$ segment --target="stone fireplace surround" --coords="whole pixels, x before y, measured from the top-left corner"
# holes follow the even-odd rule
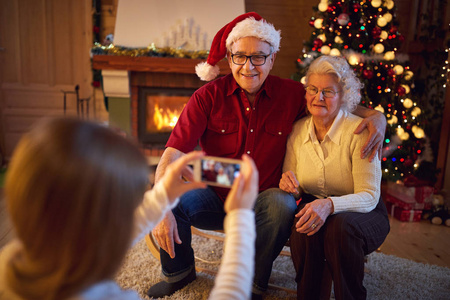
[[[158,143],[142,143],[139,140],[139,103],[139,93],[140,89],[145,87],[156,88],[161,88],[166,90],[183,88],[195,90],[205,84],[206,82],[200,80],[195,73],[195,66],[204,60],[196,59],[161,57],[137,57],[102,55],[94,55],[92,61],[93,69],[102,70],[103,82],[103,88],[105,96],[115,98],[114,102],[110,101],[110,106],[114,103],[129,106],[129,111],[124,110],[124,115],[120,116],[125,123],[129,122],[130,133],[132,137],[139,141],[144,151],[145,155],[156,160],[161,156],[164,149],[164,144]],[[222,60],[219,64],[220,70],[220,75],[228,74],[230,70],[226,60]],[[110,113],[110,123],[114,123],[113,117]]]

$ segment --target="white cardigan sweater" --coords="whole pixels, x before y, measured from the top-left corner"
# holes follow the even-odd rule
[[[283,169],[283,173],[289,170],[293,171],[303,191],[319,198],[329,198],[333,201],[334,213],[346,211],[359,212],[368,212],[374,209],[379,201],[381,177],[381,163],[377,156],[371,163],[368,158],[360,159],[360,151],[368,136],[368,131],[364,130],[361,134],[353,134],[362,119],[355,115],[341,110],[338,114],[323,141],[320,144],[316,136],[311,116],[303,118],[296,122],[288,139],[286,154]]]

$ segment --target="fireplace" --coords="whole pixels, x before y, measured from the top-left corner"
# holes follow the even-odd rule
[[[93,55],[93,68],[102,70],[105,94],[108,96],[107,89],[114,90],[109,95],[125,99],[129,97],[130,101],[130,119],[131,135],[138,140],[147,156],[159,157],[162,153],[166,142],[180,112],[194,91],[206,83],[200,80],[195,73],[195,66],[204,60],[196,59],[161,57],[139,57],[104,55]],[[220,68],[220,75],[228,74],[230,70],[226,60],[222,60],[218,64]],[[116,93],[115,89],[121,90]],[[109,74],[107,78],[104,74]]]
[[[157,88],[139,87],[138,104],[138,138],[141,143],[154,146],[159,145],[164,145],[167,141],[184,107],[195,89],[177,88]]]

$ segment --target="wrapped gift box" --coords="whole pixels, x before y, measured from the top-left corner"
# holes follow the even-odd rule
[[[399,220],[403,222],[416,222],[421,220],[422,210],[407,209],[403,209],[403,208],[390,202],[386,202],[386,206],[389,214]]]
[[[395,204],[407,210],[414,210],[431,209],[433,196],[434,188],[429,186],[412,187],[408,187],[402,184],[403,183],[388,182],[386,200]]]
[[[423,203],[417,203],[413,198],[409,198],[400,196],[395,196],[391,194],[389,192],[386,194],[386,198],[385,200],[389,203],[393,204],[405,210],[421,210],[425,209],[425,204]]]

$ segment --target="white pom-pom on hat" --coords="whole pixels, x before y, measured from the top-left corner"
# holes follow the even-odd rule
[[[220,73],[220,69],[218,65],[214,65],[214,66],[211,65],[206,62],[202,62],[198,64],[197,64],[195,68],[196,73],[201,80],[206,81],[210,81],[217,77]]]
[[[209,54],[206,62],[203,62],[197,65],[195,69],[197,74],[201,80],[208,81],[212,80],[218,76],[220,71],[218,66],[216,64],[226,56],[228,47],[237,40],[244,37],[256,37],[268,43],[272,46],[274,52],[278,52],[281,36],[279,31],[275,30],[274,26],[268,23],[258,14],[254,12],[250,12],[237,17],[218,31],[213,40]]]

